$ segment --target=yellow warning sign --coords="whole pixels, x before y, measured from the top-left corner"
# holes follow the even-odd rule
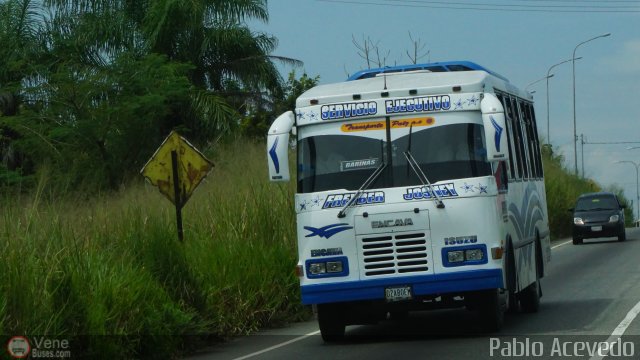
[[[148,179],[149,182],[158,187],[160,192],[165,195],[168,199],[178,207],[183,207],[195,189],[206,176],[213,167],[213,163],[209,160],[191,144],[177,133],[172,131],[141,170],[141,174]],[[175,173],[173,166],[173,161],[172,157],[175,157],[177,167]],[[177,175],[178,183],[176,189],[174,179],[174,173]],[[176,190],[178,191],[179,203],[176,202]]]

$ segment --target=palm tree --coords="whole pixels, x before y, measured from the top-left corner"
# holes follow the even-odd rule
[[[41,7],[32,0],[8,0],[0,4],[0,53],[0,115],[15,115],[18,109],[19,98],[18,94],[21,82],[37,73],[33,60],[41,55]]]
[[[277,40],[269,35],[250,31],[246,25],[246,20],[268,21],[266,0],[56,0],[45,0],[46,4],[52,7],[61,24],[70,21],[76,27],[75,36],[84,42],[88,51],[84,56],[98,65],[109,61],[120,52],[131,51],[138,53],[149,52],[163,54],[173,61],[188,63],[194,66],[188,75],[194,87],[193,108],[183,113],[199,117],[201,129],[206,133],[228,130],[237,118],[233,113],[239,109],[229,106],[230,100],[261,101],[263,97],[282,93],[283,81],[275,65],[274,60],[296,65],[301,62],[293,59],[271,55],[277,45]]]

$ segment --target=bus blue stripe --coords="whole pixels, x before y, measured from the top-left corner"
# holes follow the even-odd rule
[[[305,285],[301,287],[302,303],[307,305],[312,304],[364,300],[383,300],[386,286],[411,285],[414,296],[454,293],[496,288],[503,288],[503,278],[501,269],[489,269],[487,270],[475,270],[443,274],[389,278],[370,280],[323,284]]]

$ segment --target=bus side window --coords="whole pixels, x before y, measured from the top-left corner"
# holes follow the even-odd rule
[[[507,165],[505,161],[500,161],[497,165],[494,173],[495,181],[496,179],[497,188],[499,192],[503,192],[508,190],[508,184]]]
[[[516,178],[515,167],[514,163],[515,159],[515,155],[513,149],[513,142],[512,128],[510,119],[510,113],[509,108],[507,105],[507,100],[504,94],[497,92],[496,91],[496,95],[502,104],[505,110],[506,126],[507,127],[506,132],[508,146],[509,156],[508,165],[505,169],[506,177],[507,175],[508,180],[512,180]]]
[[[529,122],[527,117],[525,113],[524,103],[522,99],[518,99],[513,105],[517,105],[518,120],[520,132],[520,137],[521,143],[520,143],[524,173],[523,178],[526,179],[534,178],[533,171],[533,159],[530,155],[530,141],[531,137],[528,130]]]

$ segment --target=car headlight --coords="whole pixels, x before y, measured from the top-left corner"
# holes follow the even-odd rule
[[[584,225],[584,223],[582,219],[578,217],[574,217],[574,224],[577,225]]]
[[[619,220],[619,215],[613,215],[609,218],[609,222],[614,223],[614,222],[618,222]]]

